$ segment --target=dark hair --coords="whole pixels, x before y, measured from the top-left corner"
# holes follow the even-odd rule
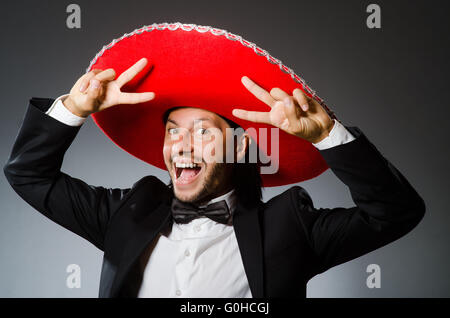
[[[260,173],[260,166],[259,161],[255,163],[250,162],[249,157],[251,147],[257,147],[255,142],[251,142],[243,159],[240,161],[233,164],[231,181],[239,202],[244,206],[251,207],[258,203],[262,198],[262,179]],[[217,114],[227,122],[230,127],[234,129],[241,128],[236,131],[244,132],[243,128],[233,121],[227,118]],[[163,123],[166,124],[170,113],[177,109],[185,107],[186,106],[176,106],[165,111],[162,117]],[[239,138],[240,135],[235,137]]]

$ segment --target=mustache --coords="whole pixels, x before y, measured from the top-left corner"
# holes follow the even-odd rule
[[[206,163],[202,157],[192,157],[190,154],[189,156],[183,155],[174,155],[173,157],[172,155],[170,159],[172,163],[175,159],[182,159],[193,160],[193,162],[198,163]]]

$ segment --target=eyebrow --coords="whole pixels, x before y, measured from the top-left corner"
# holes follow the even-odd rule
[[[211,122],[213,121],[209,118],[199,118],[194,120],[205,121],[211,121]],[[169,118],[168,120],[167,118],[167,122],[170,122],[176,125],[178,125],[178,123],[174,120]]]

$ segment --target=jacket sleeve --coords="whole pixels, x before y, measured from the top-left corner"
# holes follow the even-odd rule
[[[8,181],[17,194],[38,211],[53,221],[86,239],[102,250],[105,235],[108,223],[112,215],[129,193],[131,189],[109,189],[99,186],[90,185],[61,171],[64,154],[78,133],[80,126],[75,127],[66,125],[45,114],[46,110],[50,107],[54,100],[42,98],[32,98],[29,105],[9,158],[4,166],[4,172]]]
[[[358,128],[352,127],[346,127],[356,137],[354,141],[321,151],[322,156],[336,176],[349,188],[352,198],[356,206],[349,208],[314,208],[310,197],[303,188],[297,187],[292,193],[295,214],[306,233],[312,248],[318,259],[318,274],[332,267],[351,260],[385,245],[403,236],[413,229],[423,218],[425,211],[425,205],[423,200],[399,171],[387,160],[380,153]]]

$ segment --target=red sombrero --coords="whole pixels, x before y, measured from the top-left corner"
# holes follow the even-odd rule
[[[333,116],[322,100],[306,84],[301,78],[266,51],[239,36],[221,29],[177,22],[156,24],[143,27],[114,40],[100,51],[91,62],[87,70],[113,68],[118,76],[142,57],[146,57],[153,69],[145,75],[134,79],[121,90],[131,92],[155,92],[155,98],[149,102],[136,105],[118,105],[93,115],[93,120],[108,137],[118,146],[132,155],[150,164],[162,169],[166,169],[162,154],[165,129],[162,122],[162,114],[169,108],[176,106],[189,106],[202,108],[214,112],[232,120],[244,128],[254,127],[258,132],[260,128],[266,128],[269,135],[271,126],[264,124],[258,124],[238,119],[231,114],[233,108],[262,111],[270,111],[269,107],[250,93],[241,82],[241,77],[245,75],[268,91],[277,86],[289,94],[297,87],[303,90],[307,95],[316,99]],[[276,186],[300,182],[317,176],[327,169],[326,163],[316,148],[308,142],[279,130],[279,168],[276,174],[262,174],[263,186]],[[271,154],[270,141],[265,145],[258,145],[265,153]]]

